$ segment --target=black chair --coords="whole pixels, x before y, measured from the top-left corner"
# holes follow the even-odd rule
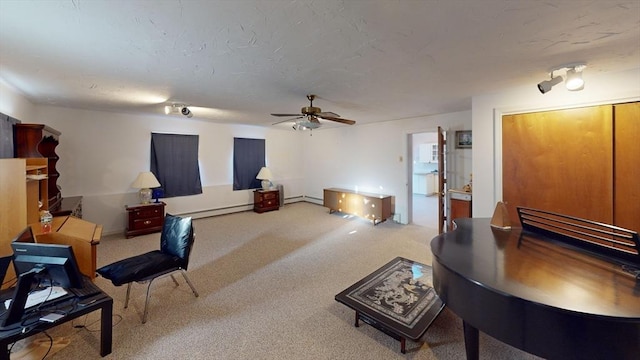
[[[191,217],[183,218],[167,214],[165,219],[161,236],[160,250],[156,250],[121,260],[96,270],[100,275],[112,281],[115,286],[128,285],[124,307],[128,308],[131,286],[133,282],[143,283],[148,282],[147,292],[142,323],[146,323],[151,286],[154,279],[170,275],[176,286],[180,286],[174,276],[174,272],[180,272],[196,297],[200,296],[186,274],[190,254],[195,238]]]

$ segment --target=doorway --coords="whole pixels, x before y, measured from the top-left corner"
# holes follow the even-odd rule
[[[416,225],[432,228],[437,230],[439,221],[438,216],[438,193],[439,184],[438,161],[438,135],[437,131],[430,131],[410,134],[409,144],[412,156],[410,176],[411,187],[411,213],[410,222]]]

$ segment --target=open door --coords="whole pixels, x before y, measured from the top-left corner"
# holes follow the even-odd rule
[[[437,133],[438,141],[438,147],[437,151],[438,161],[438,174],[439,178],[438,185],[438,230],[439,234],[442,234],[445,227],[446,220],[445,209],[445,196],[446,194],[445,189],[447,188],[446,184],[445,161],[445,146],[446,142],[443,130],[439,125]]]

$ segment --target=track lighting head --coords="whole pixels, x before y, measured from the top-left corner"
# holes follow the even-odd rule
[[[565,83],[566,88],[570,91],[578,91],[584,89],[584,81],[582,77],[582,71],[576,71],[576,68],[572,68],[567,71],[567,77]]]
[[[193,114],[187,106],[183,104],[171,104],[173,105],[169,105],[165,106],[165,114],[181,114],[189,118],[193,117]]]
[[[555,68],[550,71],[551,79],[540,82],[537,86],[542,95],[551,90],[551,88],[562,81],[562,76],[553,77],[553,72],[566,69],[566,74],[565,87],[570,91],[578,91],[584,89],[584,81],[582,77],[582,71],[586,68],[586,64],[582,63],[573,63]]]
[[[551,90],[553,86],[557,85],[559,83],[563,80],[561,76],[555,76],[557,77],[553,77],[549,80],[546,80],[541,82],[537,85],[539,90],[542,94],[544,94]]]
[[[189,118],[190,118],[194,115],[193,114],[189,109],[189,108],[185,106],[181,108],[181,114]]]

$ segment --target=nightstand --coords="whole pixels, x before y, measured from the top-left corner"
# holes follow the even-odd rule
[[[129,205],[125,206],[128,218],[128,225],[125,234],[126,238],[130,238],[130,237],[162,231],[165,213],[165,203],[163,202],[156,203]]]
[[[254,211],[258,213],[262,213],[267,211],[278,210],[280,205],[279,202],[279,190],[276,189],[272,190],[254,190]]]

